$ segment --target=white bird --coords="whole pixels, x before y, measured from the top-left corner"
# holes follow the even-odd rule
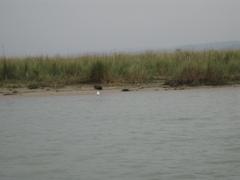
[[[99,95],[100,95],[100,92],[98,90],[96,94]]]

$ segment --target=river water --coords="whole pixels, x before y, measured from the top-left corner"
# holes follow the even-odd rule
[[[216,180],[240,180],[240,87],[225,87],[223,88],[207,88],[173,91],[151,91],[103,93],[99,96],[93,95],[69,96],[27,97],[1,97],[0,102],[0,180],[7,180],[142,180],[185,180],[189,179]]]

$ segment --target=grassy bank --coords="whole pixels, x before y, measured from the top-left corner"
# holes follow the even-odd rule
[[[238,51],[217,51],[195,52],[185,52],[161,53],[155,53],[149,52],[138,54],[119,54],[95,56],[69,57],[37,57],[15,58],[0,58],[0,86],[10,86],[14,87],[21,86],[27,86],[31,88],[71,85],[99,83],[108,84],[142,83],[162,82],[171,86],[188,85],[217,85],[233,83],[240,83],[240,50]]]

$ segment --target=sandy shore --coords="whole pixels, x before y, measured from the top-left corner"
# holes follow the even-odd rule
[[[0,88],[0,97],[7,96],[58,96],[79,95],[92,95],[96,94],[97,90],[96,89],[95,90],[93,85],[85,85],[81,86],[68,86],[61,88],[47,88],[49,87],[36,89],[20,88],[12,88],[14,89],[6,88]],[[188,86],[174,87],[165,86],[157,84],[149,84],[145,85],[137,85],[115,86],[101,86],[104,88],[100,91],[105,94],[112,93],[123,92],[123,88],[126,91],[132,92],[137,91],[159,91],[178,90],[198,89],[207,88],[221,88],[232,87],[236,87],[240,88],[240,85],[236,85],[214,86],[196,86],[192,87]]]
[[[97,94],[95,93],[99,90],[96,90],[93,85],[85,85],[81,86],[68,86],[60,88],[50,88],[50,87],[34,89],[22,88],[0,88],[0,96],[52,96],[50,95],[56,96],[77,95],[86,95]],[[155,89],[156,90],[164,90],[164,88],[156,85],[135,86],[130,85],[124,86],[104,86],[103,84],[101,92],[103,93],[107,93],[122,92],[124,88],[127,91],[135,91]]]

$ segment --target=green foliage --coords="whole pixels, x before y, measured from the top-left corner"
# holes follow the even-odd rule
[[[0,83],[1,85],[9,83],[24,84],[30,88],[37,88],[42,85],[46,86],[61,85],[68,85],[82,83],[149,83],[157,81],[165,80],[167,84],[175,86],[182,85],[196,85],[209,84],[213,85],[224,84],[230,82],[238,83],[240,80],[240,50],[238,51],[215,51],[193,52],[185,52],[181,51],[169,53],[164,52],[160,53],[154,52],[149,52],[137,54],[118,54],[94,56],[68,57],[37,57],[15,58],[0,58]]]
[[[99,61],[93,62],[93,63],[90,70],[89,82],[98,83],[99,83],[103,82],[104,78],[105,67],[104,66],[103,62],[102,62],[98,60]]]

